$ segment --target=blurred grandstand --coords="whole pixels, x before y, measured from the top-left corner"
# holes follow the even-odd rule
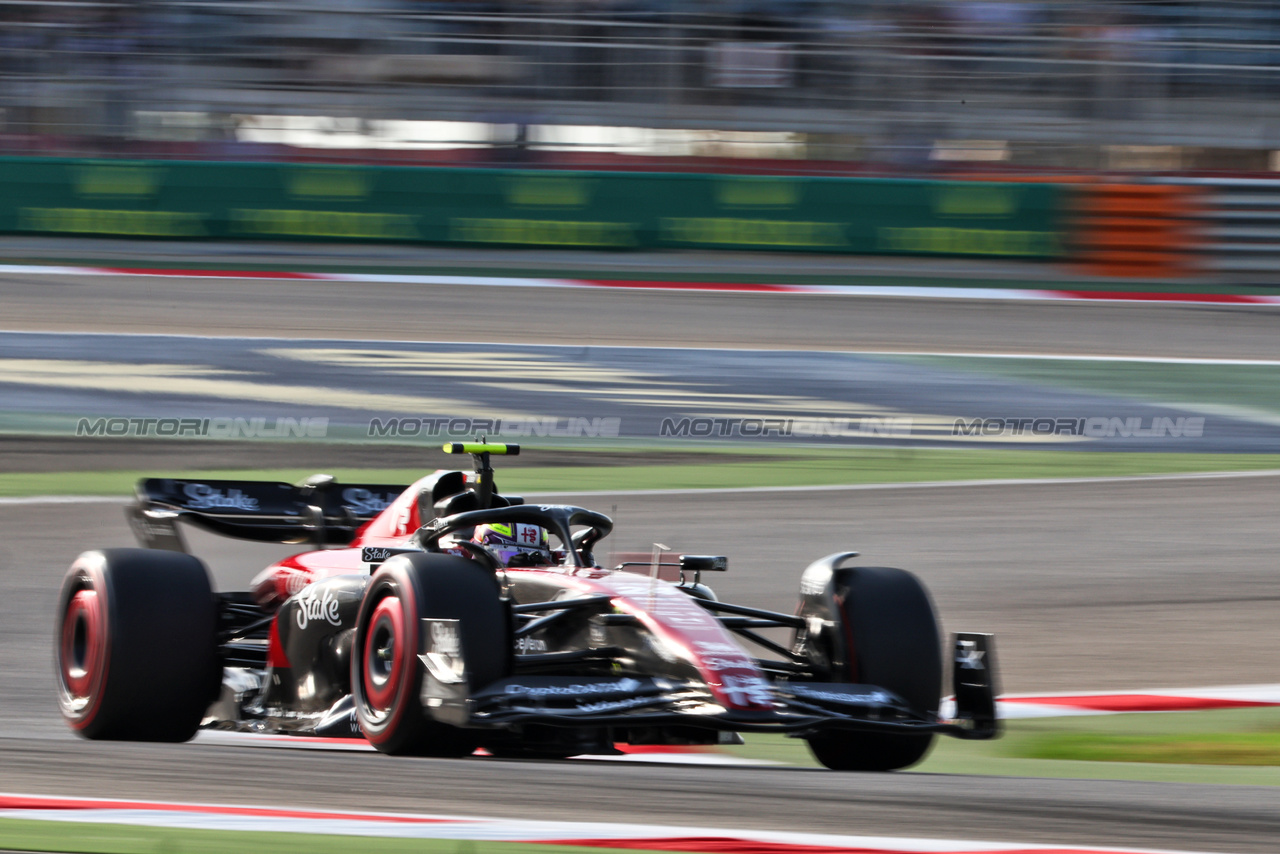
[[[705,0],[696,4],[641,0],[0,0],[0,151],[15,154],[642,167],[654,163],[710,162],[843,172],[914,172],[938,166],[1043,170],[1269,171],[1280,143],[1280,6],[1273,2],[1090,2],[1086,0]]]

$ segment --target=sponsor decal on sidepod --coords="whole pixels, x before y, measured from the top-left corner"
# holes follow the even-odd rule
[[[312,620],[323,620],[335,626],[340,626],[339,605],[331,590],[325,589],[319,597],[314,590],[299,600],[299,609],[296,615],[296,619],[299,629],[305,630]]]

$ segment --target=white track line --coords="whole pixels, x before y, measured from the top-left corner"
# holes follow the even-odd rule
[[[585,848],[608,847],[609,841],[642,840],[664,848],[678,841],[682,851],[711,851],[767,849],[782,854],[793,848],[830,848],[833,854],[855,850],[917,854],[998,854],[1005,852],[1052,852],[1062,854],[1189,854],[1164,850],[937,839],[861,836],[616,823],[515,820],[454,816],[283,809],[248,806],[56,798],[39,796],[0,795],[0,818],[146,826],[163,828],[284,832],[410,839],[440,839],[530,843],[575,842]]]
[[[0,497],[0,506],[38,506],[80,504],[125,504],[132,501],[133,497],[113,496],[33,496],[29,497],[13,496]]]
[[[889,356],[1026,360],[1139,363],[1168,364],[1243,366],[1280,366],[1280,360],[1201,357],[1167,357],[1145,356],[1097,355],[948,351],[832,351],[837,352],[847,352],[868,356]]]
[[[814,492],[844,492],[973,487],[1101,484],[1212,480],[1276,477],[1280,476],[1280,469],[1261,470],[1065,478],[990,479],[837,485],[683,488],[624,490],[538,491],[522,493],[529,498],[601,497],[614,496],[625,497]],[[49,496],[15,497],[0,497],[0,506],[128,503],[132,497],[96,496]]]

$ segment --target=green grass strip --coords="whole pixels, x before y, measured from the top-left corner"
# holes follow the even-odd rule
[[[908,772],[948,774],[1280,786],[1280,707],[1189,712],[1124,714],[1034,719],[1007,721],[1002,737],[988,741],[966,741],[939,736],[927,758]],[[803,740],[777,735],[747,734],[745,746],[724,749],[732,755],[802,767],[818,767]]]
[[[1027,758],[1064,760],[1180,764],[1267,766],[1280,767],[1280,731],[1264,733],[1225,733],[1167,736],[1052,734],[1040,736],[1025,748]]]
[[[1053,451],[993,451],[875,450],[848,451],[838,455],[692,465],[617,466],[499,469],[498,480],[505,492],[703,488],[728,488],[896,483],[998,479],[1040,479],[1268,470],[1280,470],[1280,454],[1180,454]],[[61,495],[129,495],[140,476],[298,481],[321,470],[347,482],[409,483],[426,473],[426,469],[264,469],[115,471],[0,474],[0,496]]]
[[[63,852],[79,854],[254,854],[350,854],[353,850],[366,854],[529,854],[583,854],[587,849],[575,846],[460,840],[393,838],[373,836],[329,835],[284,832],[257,832],[162,828],[144,826],[37,820],[0,819],[0,849],[33,852]],[[608,854],[621,850],[600,848],[592,851]]]

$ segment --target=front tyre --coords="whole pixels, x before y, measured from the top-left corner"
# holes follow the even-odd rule
[[[217,603],[206,568],[198,559],[178,552],[138,549],[112,549],[82,553],[70,567],[60,592],[55,633],[55,666],[61,714],[72,729],[87,739],[179,742],[191,739],[216,693],[220,677],[216,640]]]
[[[352,695],[361,731],[380,753],[457,758],[471,754],[478,745],[475,732],[434,720],[423,705],[421,694],[424,667],[420,660],[422,619],[457,620],[467,681],[473,691],[509,674],[512,647],[508,614],[494,573],[471,560],[444,554],[414,554],[395,556],[380,567],[369,584],[360,608],[352,650]]]
[[[940,634],[931,600],[919,578],[901,569],[885,567],[848,567],[835,570],[833,579],[837,638],[845,649],[843,670],[830,675],[837,681],[880,686],[900,696],[917,714],[935,716],[941,701],[942,669]],[[821,764],[835,770],[884,771],[905,768],[922,760],[934,741],[934,733],[892,733],[837,731],[820,733],[807,739],[812,753]]]

